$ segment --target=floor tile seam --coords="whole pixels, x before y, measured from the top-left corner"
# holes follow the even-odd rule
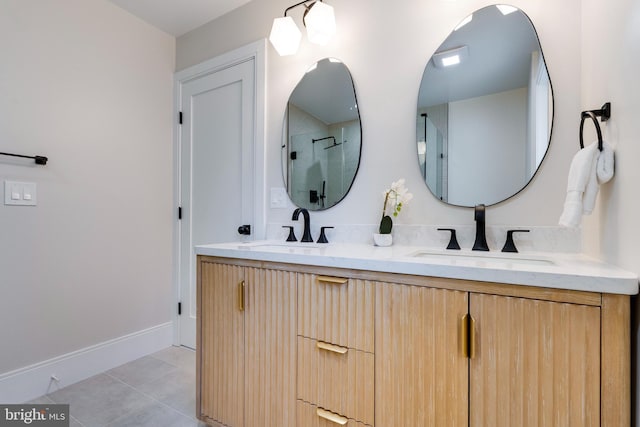
[[[184,365],[183,367],[181,363],[175,363],[162,358],[158,357],[153,354],[151,354],[148,356],[168,364],[178,369],[184,369]],[[186,349],[182,349],[179,351],[186,351],[190,352],[195,353],[195,350]]]
[[[69,417],[72,419],[82,427],[87,427],[75,417],[73,415],[69,414]],[[56,405],[59,404],[49,397],[48,394],[46,395],[41,396],[49,401],[49,403]]]
[[[181,415],[185,416],[190,419],[198,419],[193,416],[191,416],[159,400],[153,396],[139,389],[132,385],[127,383],[121,379],[107,373],[104,373],[107,375],[122,383],[137,392],[148,398],[149,398],[167,408]]]
[[[180,367],[173,363],[155,356],[154,355],[150,355],[148,356],[158,361],[164,362],[165,363],[175,368],[179,369]]]
[[[106,372],[102,372],[98,374],[88,378],[84,381],[90,380],[96,377],[105,376],[112,379],[141,394],[143,397],[154,399],[146,394],[141,392],[125,382],[121,380]],[[71,414],[72,408],[70,403],[68,403],[70,406],[70,417],[80,424],[80,426],[85,427],[87,426],[76,417]],[[129,411],[128,410],[127,414],[131,413],[135,411],[135,409],[133,409]],[[76,384],[72,384],[64,388],[72,387]],[[53,401],[54,400],[47,396],[48,399]],[[122,418],[122,416],[115,418],[118,419]],[[92,399],[92,402],[96,399]]]
[[[84,424],[75,417],[74,416],[70,414],[71,419],[72,419],[82,427],[86,427],[85,424]]]

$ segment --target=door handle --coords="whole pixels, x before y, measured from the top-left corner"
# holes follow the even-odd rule
[[[468,314],[464,314],[461,320],[461,324],[460,339],[463,356],[473,360],[476,356],[477,345],[476,340],[476,322],[474,318]]]
[[[239,283],[238,290],[238,308],[241,313],[245,310],[245,282],[244,280]]]
[[[249,225],[240,225],[242,226],[238,227],[238,233],[242,235],[251,235],[251,226]]]

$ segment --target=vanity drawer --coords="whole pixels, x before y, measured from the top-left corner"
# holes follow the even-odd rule
[[[373,354],[346,347],[342,347],[327,343],[299,336],[297,341],[298,353],[297,384],[298,398],[325,408],[349,418],[373,425],[374,421],[374,375],[375,363]]]
[[[297,426],[304,427],[336,427],[340,426],[353,427],[373,427],[356,421],[327,410],[299,400],[297,402]]]
[[[339,277],[333,277],[310,274],[299,274],[298,281],[298,334],[325,342],[369,352],[374,353],[374,326],[375,286],[373,282]]]

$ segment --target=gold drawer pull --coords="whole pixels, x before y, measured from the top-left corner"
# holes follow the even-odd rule
[[[342,354],[346,354],[348,350],[348,348],[342,347],[324,342],[318,340],[317,344],[317,348],[323,350],[324,350],[335,353]]]
[[[348,421],[348,419],[344,417],[338,415],[329,411],[325,410],[321,408],[317,408],[317,414],[319,417],[339,425],[346,425]]]
[[[321,283],[335,284],[339,285],[344,284],[348,282],[348,278],[341,278],[325,276],[317,276],[317,281]]]

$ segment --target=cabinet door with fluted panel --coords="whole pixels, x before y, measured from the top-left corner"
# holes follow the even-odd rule
[[[241,305],[244,280],[244,267],[200,261],[198,267],[197,383],[197,416],[214,426],[219,425],[239,427],[244,426],[244,322],[244,316]]]
[[[246,268],[245,322],[245,426],[250,427],[296,427],[296,274],[287,271]]]
[[[470,294],[470,314],[474,326],[470,337],[473,348],[470,363],[470,427],[479,427],[600,426],[600,307],[480,294]]]
[[[199,262],[198,295],[199,316],[197,362],[197,416],[212,426],[239,427],[296,427],[296,274],[284,271],[244,267],[211,262],[205,259]]]
[[[466,355],[465,325],[468,308],[468,293],[464,292],[377,282],[375,301],[375,425],[383,427],[397,426],[408,427],[468,426],[468,359]]]

